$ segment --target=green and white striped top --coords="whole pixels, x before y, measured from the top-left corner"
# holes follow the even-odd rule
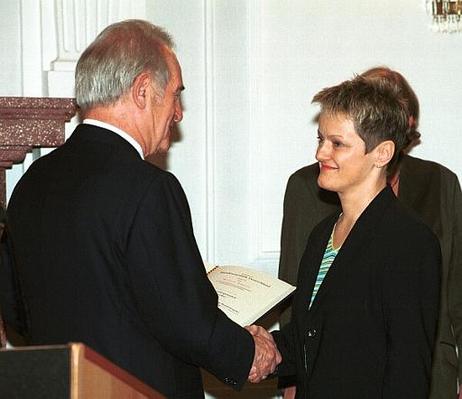
[[[335,224],[330,237],[325,251],[323,256],[314,287],[309,305],[310,308],[322,283],[328,271],[340,249],[340,247],[335,249],[333,245],[333,238],[335,230]]]

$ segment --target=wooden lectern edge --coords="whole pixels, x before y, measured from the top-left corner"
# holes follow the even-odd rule
[[[156,399],[165,398],[148,385],[118,366],[113,363],[87,346],[82,343],[74,343],[72,342],[66,345],[53,345],[31,346],[25,346],[10,348],[0,348],[0,352],[9,351],[24,351],[50,349],[62,349],[69,348],[71,353],[70,360],[71,370],[77,369],[77,365],[82,357],[95,364],[123,382],[132,387],[145,396],[150,399]],[[79,377],[77,373],[73,373],[71,377],[72,386],[77,390]],[[76,391],[72,397],[78,397]]]
[[[72,358],[71,362],[75,364],[78,362],[79,356],[83,356],[88,360],[96,364],[103,369],[120,380],[131,386],[147,397],[150,398],[157,399],[161,397],[159,393],[155,392],[151,387],[123,369],[113,363],[87,346],[81,343],[69,343],[69,347],[71,348]],[[71,378],[78,378],[78,376],[74,376]],[[76,386],[79,384],[74,384],[72,385]],[[76,383],[78,381],[72,381]]]
[[[70,374],[71,390],[70,395],[70,399],[75,398],[79,398],[80,385],[79,382],[81,372],[79,367],[78,367],[81,361],[83,355],[82,353],[84,350],[84,345],[80,343],[70,343],[66,346],[70,348],[71,355],[69,356],[70,370],[71,370]]]

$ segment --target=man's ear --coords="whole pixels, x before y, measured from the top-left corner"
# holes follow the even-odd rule
[[[143,72],[136,77],[132,86],[130,90],[132,100],[138,108],[143,109],[148,105],[149,99],[150,91],[152,83],[152,79],[149,73]]]
[[[393,141],[389,140],[388,140],[379,144],[374,150],[376,159],[375,162],[375,166],[380,168],[384,167],[390,162],[393,157],[395,150],[395,145]]]

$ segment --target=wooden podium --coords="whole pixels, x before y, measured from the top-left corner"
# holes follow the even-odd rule
[[[6,350],[0,350],[0,398],[17,399],[138,399],[161,399],[163,396],[121,368],[82,344],[75,343],[63,346],[48,346],[24,347]]]

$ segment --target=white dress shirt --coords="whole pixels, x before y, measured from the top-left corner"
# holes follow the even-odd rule
[[[100,127],[111,131],[115,133],[130,143],[137,151],[142,159],[144,159],[143,151],[140,144],[131,136],[127,133],[120,129],[112,125],[98,120],[92,119],[84,119],[83,122],[84,124],[88,124]]]

